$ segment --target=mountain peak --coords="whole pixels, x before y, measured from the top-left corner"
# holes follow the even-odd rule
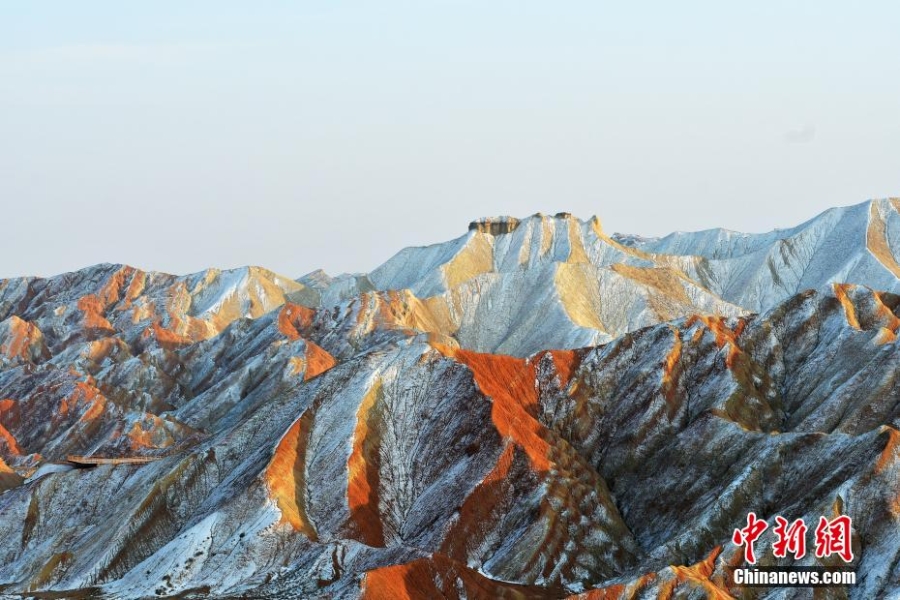
[[[493,235],[500,235],[509,233],[515,230],[520,224],[520,220],[514,217],[508,216],[500,216],[496,217],[484,217],[471,222],[468,227],[469,231],[476,231]]]
[[[534,219],[550,221],[574,221],[582,224],[582,221],[569,212],[559,212],[553,215],[546,215],[540,211],[524,219],[521,219],[506,215],[491,217],[483,217],[470,222],[468,229],[471,231],[475,231],[496,236],[510,233],[514,231],[524,222],[529,219]],[[594,216],[588,221],[595,230],[600,231],[600,222],[598,217]]]

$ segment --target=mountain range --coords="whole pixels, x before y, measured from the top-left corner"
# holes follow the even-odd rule
[[[820,515],[852,517],[857,586],[816,592],[818,597],[874,598],[900,594],[900,262],[900,199],[883,199],[828,211],[796,227],[755,235],[719,229],[654,238],[606,233],[597,217],[584,221],[567,213],[478,219],[454,241],[405,249],[370,273],[333,276],[318,270],[295,280],[258,267],[175,276],[108,263],[53,277],[0,279],[0,593],[16,597],[453,598],[814,597],[812,590],[735,587],[727,574],[744,559],[731,537],[751,511],[773,524],[776,514],[814,524]],[[781,560],[768,545],[758,548],[761,564],[833,564],[826,559]]]

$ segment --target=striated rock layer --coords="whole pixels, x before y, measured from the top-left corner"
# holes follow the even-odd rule
[[[897,291],[898,202],[878,201],[827,213],[797,228],[756,236],[719,231],[651,239],[605,235],[596,220],[582,222],[569,215],[476,220],[465,237],[445,244],[404,251],[370,274],[332,278],[319,272],[295,281],[255,268],[178,277],[107,264],[52,278],[0,280],[0,594],[46,597],[451,598],[810,597],[812,590],[734,588],[727,573],[743,556],[730,539],[750,511],[769,521],[846,514],[854,520],[852,543],[860,585],[814,597],[884,598],[900,593],[900,301]],[[769,536],[756,548],[762,564],[795,564],[773,555]],[[832,564],[809,555],[800,564]]]
[[[596,217],[584,222],[565,212],[552,216],[538,214],[527,218],[497,217],[472,222],[466,235],[446,243],[403,250],[369,274],[331,278],[318,271],[298,280],[319,294],[322,305],[329,306],[373,290],[408,289],[423,302],[443,332],[453,335],[465,347],[480,351],[526,356],[547,348],[574,348],[604,343],[630,331],[697,313],[730,316],[764,312],[806,289],[820,289],[834,283],[852,283],[900,293],[900,199],[884,199],[828,211],[800,226],[764,234],[745,234],[721,229],[692,233],[676,233],[656,240],[632,235],[606,234]]]

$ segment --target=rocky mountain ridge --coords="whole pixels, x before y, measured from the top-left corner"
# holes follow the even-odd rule
[[[830,210],[797,227],[764,234],[744,234],[721,229],[692,233],[676,233],[657,240],[604,232],[597,216],[583,222],[566,212],[551,216],[538,214],[524,219],[501,217],[473,221],[467,234],[454,240],[425,247],[407,248],[370,273],[330,278],[319,272],[297,280],[320,292],[323,306],[372,290],[408,289],[426,304],[444,328],[468,348],[524,356],[548,347],[579,347],[603,343],[641,327],[697,313],[730,316],[763,312],[805,289],[821,289],[833,283],[852,283],[892,292],[900,291],[900,199],[886,199]]]
[[[797,228],[756,236],[719,231],[654,239],[605,235],[597,220],[582,222],[567,214],[476,221],[466,235],[445,244],[404,250],[370,274],[331,278],[321,272],[293,280],[256,268],[175,277],[111,264],[56,277],[0,280],[0,594],[75,593],[90,597],[433,598],[798,597],[795,589],[735,588],[727,574],[743,557],[730,536],[752,510],[765,519],[845,514],[853,518],[858,587],[827,591],[827,597],[870,598],[900,590],[897,486],[900,479],[899,295],[891,258],[898,256],[898,201],[886,200],[831,211]],[[149,462],[75,467],[71,457],[146,457]],[[761,549],[763,564],[792,564],[771,554]]]

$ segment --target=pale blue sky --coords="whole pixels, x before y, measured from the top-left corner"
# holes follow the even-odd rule
[[[827,208],[900,193],[900,4],[893,2],[539,2],[527,0],[400,2],[0,1],[0,275],[52,274],[104,261],[181,273],[212,266],[262,265],[295,277],[321,266],[332,272],[369,270],[406,245],[432,243],[457,236],[479,215],[569,211],[585,218],[598,213],[606,229],[651,235],[717,226],[756,231],[793,225]]]

